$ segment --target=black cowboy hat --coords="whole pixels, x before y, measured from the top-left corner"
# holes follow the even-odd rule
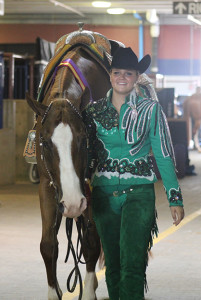
[[[129,46],[128,48],[118,48],[114,54],[111,65],[111,70],[112,68],[123,69],[133,69],[139,71],[140,74],[144,73],[148,68],[151,62],[151,58],[150,55],[146,55],[139,61],[138,62],[138,58],[136,55],[132,50]]]

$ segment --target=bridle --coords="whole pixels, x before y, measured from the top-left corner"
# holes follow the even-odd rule
[[[82,119],[82,115],[81,114],[77,109],[72,103],[69,99],[66,99],[67,102],[75,112],[76,112],[78,116]]]
[[[72,234],[73,218],[66,218],[66,232],[68,243],[67,252],[65,262],[65,264],[68,260],[71,251],[73,258],[75,267],[73,269],[70,273],[67,280],[67,290],[72,293],[73,293],[76,287],[77,281],[79,280],[80,287],[79,300],[81,300],[83,291],[82,280],[81,274],[77,263],[85,263],[81,261],[82,251],[82,242],[83,238],[81,228],[86,228],[90,227],[90,220],[87,221],[87,225],[86,227],[83,219],[83,215],[77,218],[76,227],[77,225],[78,237],[77,241],[76,252],[72,242]],[[41,132],[39,138],[39,143],[41,156],[41,160],[43,161],[45,169],[48,175],[50,181],[49,186],[54,188],[55,194],[55,199],[57,204],[55,220],[53,228],[54,236],[54,242],[55,240],[53,251],[53,257],[52,264],[53,274],[56,274],[56,270],[54,266],[55,248],[57,237],[57,228],[58,216],[60,212],[61,214],[60,208],[61,210],[60,202],[62,193],[61,190],[57,185],[48,167],[47,162],[44,151],[44,140]],[[71,108],[82,121],[83,123],[83,119],[81,113],[72,103],[69,99],[65,99]],[[41,121],[41,125],[43,126],[45,122],[49,112],[53,104],[56,100],[55,101],[51,101],[46,110]],[[54,281],[55,285],[55,289],[59,300],[62,300],[59,292],[57,280],[55,275]],[[74,282],[71,288],[71,280],[74,273]],[[88,139],[87,135],[87,131],[85,129],[87,139]],[[80,250],[78,249],[80,244]]]

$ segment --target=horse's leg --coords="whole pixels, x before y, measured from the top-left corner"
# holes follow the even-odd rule
[[[84,288],[83,293],[82,300],[97,300],[95,292],[98,286],[98,282],[95,271],[96,264],[100,255],[100,239],[97,232],[96,227],[94,222],[90,222],[90,226],[87,230],[87,233],[84,234],[83,247],[83,253],[86,263],[86,274],[84,282]],[[88,221],[88,217],[84,215],[86,223]]]
[[[48,285],[48,300],[58,300],[59,298],[56,291],[56,284],[60,295],[60,300],[62,297],[62,292],[58,284],[56,274],[56,269],[58,254],[58,244],[57,235],[61,222],[62,216],[59,212],[56,217],[57,211],[57,205],[55,197],[54,189],[49,187],[46,181],[45,183],[41,178],[40,183],[39,192],[40,198],[40,202],[42,222],[42,237],[40,245],[40,249],[46,268],[47,277]],[[56,227],[55,225],[56,220]]]
[[[200,125],[201,127],[201,120],[198,120],[196,125],[195,123],[195,127],[194,131],[195,131],[194,138],[195,148],[199,151],[197,152],[201,152],[201,148],[199,138],[199,130],[201,130],[200,127],[201,129]]]
[[[191,131],[192,127],[192,121],[190,115],[191,115],[190,110],[190,99],[189,99],[185,101],[184,100],[183,107],[183,114],[184,118],[186,121],[187,138],[187,144],[189,148],[190,146],[190,142],[192,139],[192,135]]]

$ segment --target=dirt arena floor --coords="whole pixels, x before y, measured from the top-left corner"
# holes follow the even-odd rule
[[[183,193],[186,217],[178,227],[172,226],[172,220],[161,180],[156,183],[157,208],[158,212],[158,224],[160,233],[158,238],[154,240],[154,247],[152,248],[153,258],[150,259],[147,274],[149,290],[146,296],[146,300],[201,300],[201,154],[194,151],[189,151],[190,163],[194,165],[197,176],[187,176],[179,181]],[[38,195],[38,185],[34,185],[30,183],[18,183],[11,186],[0,186],[0,300],[47,300],[47,289],[45,269],[40,253],[39,248],[41,233],[41,224]],[[72,294],[66,293],[66,279],[73,266],[72,258],[68,261],[67,266],[64,262],[67,244],[63,220],[59,234],[59,241],[58,278],[62,289],[64,293],[63,300],[78,299],[78,289]],[[100,270],[97,266],[97,273],[99,281],[99,286],[97,290],[97,296],[98,300],[108,299],[107,289],[105,283],[104,270]],[[83,278],[85,273],[85,266],[81,265],[80,267]],[[74,232],[73,240],[76,241],[76,233]]]

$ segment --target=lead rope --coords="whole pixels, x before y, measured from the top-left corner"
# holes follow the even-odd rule
[[[85,225],[84,223],[83,216],[80,216],[76,222],[77,229],[78,233],[78,237],[77,241],[76,252],[75,250],[72,241],[72,240],[73,218],[66,218],[66,232],[68,244],[66,257],[65,259],[65,263],[67,262],[71,251],[73,258],[75,267],[74,267],[68,276],[66,286],[67,284],[67,290],[71,293],[73,293],[76,287],[78,280],[79,280],[80,291],[79,292],[79,296],[78,300],[82,300],[83,288],[81,273],[78,266],[79,263],[85,264],[85,262],[81,261],[82,253],[82,242],[83,238],[81,230],[81,229],[83,225],[83,229]],[[73,275],[74,273],[74,277],[73,284],[71,284],[71,283]],[[80,252],[79,249],[79,244],[80,246]]]

